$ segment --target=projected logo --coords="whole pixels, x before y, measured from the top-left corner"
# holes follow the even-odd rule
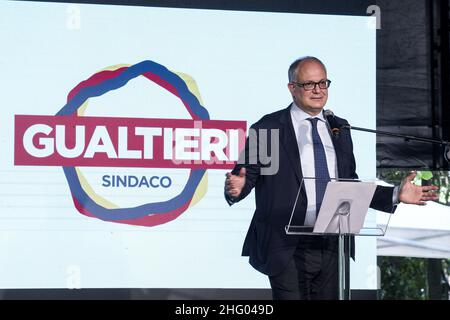
[[[200,103],[200,95],[192,78],[184,74],[180,75],[153,61],[144,61],[131,66],[119,66],[98,72],[79,84],[69,93],[66,105],[54,116],[15,115],[15,165],[62,166],[77,210],[87,216],[113,222],[145,226],[156,226],[175,219],[201,199],[207,191],[207,169],[228,169],[233,167],[244,145],[246,124],[242,121],[211,120],[208,112]],[[85,116],[88,101],[128,85],[133,85],[132,80],[141,76],[149,80],[178,99],[181,107],[188,112],[190,119]],[[96,167],[111,168],[109,174],[88,170]],[[133,205],[126,205],[126,200],[116,203],[120,197],[133,198]],[[133,170],[132,174],[114,174],[123,170],[128,171]],[[160,174],[147,174],[152,168]],[[122,105],[110,108],[127,108]]]

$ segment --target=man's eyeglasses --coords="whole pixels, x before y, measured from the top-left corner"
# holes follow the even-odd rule
[[[330,86],[331,82],[331,80],[325,79],[327,80],[322,80],[318,82],[307,82],[303,83],[295,82],[291,82],[291,84],[292,84],[299,87],[303,87],[304,90],[309,91],[315,89],[316,85],[318,85],[320,89],[326,89]]]

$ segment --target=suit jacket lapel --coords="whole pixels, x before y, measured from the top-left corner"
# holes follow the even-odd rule
[[[280,118],[280,124],[281,122],[280,131],[280,136],[281,146],[287,154],[298,181],[299,185],[303,177],[301,169],[301,165],[298,147],[297,141],[290,114],[290,105],[282,114]]]

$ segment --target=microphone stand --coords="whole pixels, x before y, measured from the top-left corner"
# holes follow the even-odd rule
[[[423,142],[435,144],[445,147],[444,156],[446,160],[446,161],[450,163],[450,142],[445,140],[438,140],[420,137],[408,135],[398,134],[384,131],[368,129],[349,125],[342,125],[341,128],[366,132],[374,133],[389,136],[401,138],[405,139],[405,141],[410,141],[410,140]]]

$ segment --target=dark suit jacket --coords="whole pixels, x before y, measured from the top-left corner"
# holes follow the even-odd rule
[[[247,139],[246,150],[246,164],[237,164],[233,170],[233,174],[238,174],[241,167],[246,166],[246,183],[239,197],[232,200],[226,195],[227,200],[230,204],[244,199],[255,187],[256,208],[243,247],[242,256],[249,256],[250,264],[259,271],[268,275],[275,275],[282,271],[290,260],[301,237],[294,235],[286,235],[285,228],[289,221],[294,202],[302,179],[299,151],[291,118],[289,105],[288,108],[266,115],[251,127],[256,130],[261,129],[279,129],[279,168],[277,173],[272,175],[260,175],[263,164],[259,161],[249,161],[249,144]],[[357,178],[352,142],[349,130],[341,130],[338,138],[332,138],[336,154],[338,173],[338,177],[353,179]],[[377,187],[371,206],[376,209],[389,212],[393,211],[392,196],[393,188],[385,187]],[[300,219],[296,222],[303,225],[306,213],[306,205],[296,207],[294,216]],[[303,187],[300,196],[299,203],[307,203],[306,193]],[[337,125],[349,124],[346,120],[336,117]]]

